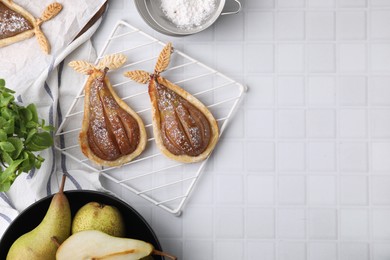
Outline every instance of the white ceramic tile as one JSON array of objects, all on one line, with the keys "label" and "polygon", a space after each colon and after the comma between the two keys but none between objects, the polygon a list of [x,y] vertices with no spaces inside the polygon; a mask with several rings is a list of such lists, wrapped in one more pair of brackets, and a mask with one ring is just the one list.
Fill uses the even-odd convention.
[{"label": "white ceramic tile", "polygon": [[[244,65],[243,56],[243,50],[240,44],[226,44],[222,45],[222,44],[216,49],[217,69],[219,70],[225,72],[223,73],[233,74],[242,73]],[[248,46],[248,51],[252,50],[253,46]],[[227,56],[226,53],[230,53]]]},{"label": "white ceramic tile", "polygon": [[339,116],[338,114],[339,120],[339,135],[344,138],[352,138],[367,137],[367,113],[365,109],[340,109]]},{"label": "white ceramic tile", "polygon": [[281,110],[278,111],[278,136],[282,138],[301,138],[305,136],[305,115],[304,110],[296,109],[295,110],[289,109],[290,110],[285,109]]},{"label": "white ceramic tile", "polygon": [[247,115],[246,120],[246,125],[248,126],[246,129],[246,136],[252,138],[256,138],[273,137],[274,135],[274,112],[273,110],[255,109],[257,110],[248,109],[247,113],[245,114]]},{"label": "white ceramic tile", "polygon": [[387,44],[377,43],[375,44],[371,44],[371,58],[370,65],[372,70],[375,71],[380,71],[389,72],[390,70],[390,64],[388,61],[390,57],[390,46]]},{"label": "white ceramic tile", "polygon": [[341,72],[362,72],[366,70],[366,53],[367,53],[365,44],[358,44],[354,43],[352,44],[341,44],[339,45],[338,54],[339,55],[338,68]]},{"label": "white ceramic tile", "polygon": [[300,40],[304,38],[304,13],[295,11],[281,11],[276,13],[276,33],[277,39],[284,40]]},{"label": "white ceramic tile", "polygon": [[367,102],[367,81],[365,77],[361,76],[342,76],[337,79],[337,83],[339,103],[344,106],[354,106],[365,105]]},{"label": "white ceramic tile", "polygon": [[364,243],[354,242],[344,242],[346,243],[341,243],[339,247],[340,249],[340,260],[369,260],[370,258],[369,253],[369,249],[368,244]]},{"label": "white ceramic tile", "polygon": [[281,208],[278,211],[277,216],[278,234],[278,238],[287,239],[301,239],[305,237],[305,209],[299,209],[291,208],[287,209]]},{"label": "white ceramic tile", "polygon": [[370,16],[371,20],[370,27],[371,37],[375,39],[390,39],[390,32],[384,28],[389,28],[390,24],[390,11],[388,10],[373,10]]},{"label": "white ceramic tile", "polygon": [[190,207],[183,215],[183,234],[188,238],[212,238],[213,234],[213,209],[210,207]]},{"label": "white ceramic tile", "polygon": [[262,260],[274,260],[275,258],[275,247],[273,243],[258,241],[249,240],[246,245],[246,249],[247,257],[248,260],[257,260],[261,255]]},{"label": "white ceramic tile", "polygon": [[317,73],[334,72],[335,70],[335,49],[333,44],[318,43],[314,44],[309,44],[307,47],[307,63],[309,72]]},{"label": "white ceramic tile", "polygon": [[189,240],[189,239],[184,241],[183,249],[185,252],[186,257],[185,258],[189,260],[203,260],[212,259],[213,257],[213,245],[212,240]]},{"label": "white ceramic tile", "polygon": [[318,208],[316,209],[313,208],[309,210],[308,229],[309,239],[322,240],[337,239],[337,215],[336,210],[332,209],[320,209]]},{"label": "white ceramic tile", "polygon": [[239,13],[239,14],[229,17],[220,17],[214,25],[215,26],[215,30],[214,34],[217,41],[242,41],[244,37],[244,30],[242,30],[242,29],[244,25],[244,17],[243,13]]},{"label": "white ceramic tile", "polygon": [[373,171],[384,172],[388,172],[390,169],[390,160],[388,160],[388,159],[390,155],[390,143],[388,142],[373,142],[372,145],[372,167]]},{"label": "white ceramic tile", "polygon": [[308,86],[307,87],[308,91],[307,95],[308,99],[308,103],[312,106],[318,106],[333,105],[335,102],[336,93],[335,80],[333,77],[325,76],[310,76],[307,81]]},{"label": "white ceramic tile", "polygon": [[[260,44],[254,43],[252,44],[247,44],[245,48],[245,57],[246,71],[252,73],[273,72],[274,68],[274,46],[271,44]],[[236,66],[232,66],[233,69]]]},{"label": "white ceramic tile", "polygon": [[303,171],[305,168],[305,147],[304,143],[296,142],[282,142],[278,144],[278,166],[281,172],[292,172]]},{"label": "white ceramic tile", "polygon": [[340,203],[343,205],[367,205],[368,201],[368,181],[366,176],[340,176]]},{"label": "white ceramic tile", "polygon": [[262,1],[248,1],[245,3],[245,7],[248,9],[252,9],[267,8],[271,8],[275,6],[275,0],[266,0]]},{"label": "white ceramic tile", "polygon": [[312,11],[306,13],[306,29],[307,39],[312,40],[331,40],[335,38],[334,23],[335,19],[334,12],[318,12]]},{"label": "white ceramic tile", "polygon": [[335,5],[335,0],[307,0],[307,5],[310,7],[334,7]]},{"label": "white ceramic tile", "polygon": [[375,260],[385,260],[389,258],[390,254],[390,247],[389,243],[387,243],[381,242],[383,243],[377,242],[379,243],[373,243],[372,250],[372,259]]},{"label": "white ceramic tile", "polygon": [[215,166],[218,170],[233,171],[239,171],[243,169],[244,158],[243,153],[244,155],[244,147],[242,142],[240,141],[229,139],[225,139],[222,146],[222,144],[221,144],[218,149],[214,151],[214,155],[216,156],[220,156],[226,159],[226,161],[217,161],[215,162]]},{"label": "white ceramic tile", "polygon": [[336,130],[336,116],[334,110],[324,109],[312,109],[307,111],[306,115],[307,121],[307,131],[308,137],[313,138],[331,138],[335,136]]},{"label": "white ceramic tile", "polygon": [[379,138],[386,138],[390,137],[390,110],[388,109],[372,109],[370,112],[370,121],[369,123],[371,131],[370,132],[372,137]]},{"label": "white ceramic tile", "polygon": [[215,234],[217,238],[242,238],[244,234],[244,213],[242,208],[238,207],[219,207],[215,209],[215,220],[214,224],[215,230]]},{"label": "white ceramic tile", "polygon": [[277,80],[277,91],[278,95],[277,100],[280,105],[292,106],[303,105],[305,101],[305,93],[304,78],[296,76],[280,76]]},{"label": "white ceramic tile", "polygon": [[390,106],[390,77],[386,76],[378,76],[376,77],[371,77],[369,81],[369,101],[371,105],[380,106]]},{"label": "white ceramic tile", "polygon": [[369,235],[369,215],[367,210],[363,209],[340,209],[340,236],[342,239],[355,240],[360,240],[367,239]]},{"label": "white ceramic tile", "polygon": [[362,11],[340,11],[336,13],[337,39],[350,40],[361,40],[366,38],[366,13]]},{"label": "white ceramic tile", "polygon": [[279,254],[279,260],[306,260],[306,244],[301,242],[281,242],[278,248]]},{"label": "white ceramic tile", "polygon": [[335,171],[336,167],[336,146],[334,142],[310,142],[307,146],[307,154],[308,168],[310,172],[330,172]]},{"label": "white ceramic tile", "polygon": [[339,2],[338,2],[341,7],[351,7],[349,8],[356,7],[365,7],[367,3],[367,1],[365,0],[339,0]]},{"label": "white ceramic tile", "polygon": [[275,167],[275,147],[274,143],[270,142],[251,141],[247,143],[246,156],[246,163],[248,171],[273,171]]},{"label": "white ceramic tile", "polygon": [[[213,258],[217,260],[230,259],[228,258],[237,259],[243,259],[244,255],[244,246],[241,240],[220,240],[215,243],[215,258]],[[234,250],[231,249],[234,248]]]},{"label": "white ceramic tile", "polygon": [[244,101],[246,106],[250,108],[257,108],[267,106],[274,104],[275,95],[274,94],[274,81],[273,77],[269,76],[246,76],[245,82],[249,88],[248,94]]},{"label": "white ceramic tile", "polygon": [[282,8],[301,7],[303,7],[305,2],[304,0],[278,0],[277,3],[277,7]]},{"label": "white ceramic tile", "polygon": [[377,7],[389,7],[390,5],[389,1],[387,0],[371,0],[371,5]]},{"label": "white ceramic tile", "polygon": [[274,35],[274,12],[266,12],[258,11],[256,12],[246,12],[245,15],[245,38],[250,41],[264,40],[268,40],[273,39]]},{"label": "white ceramic tile", "polygon": [[152,217],[152,225],[154,230],[161,236],[167,238],[177,238],[181,237],[183,229],[183,227],[182,220],[178,221],[175,220],[176,217],[171,214],[167,212],[161,212],[163,213],[157,215],[155,211]]},{"label": "white ceramic tile", "polygon": [[251,205],[273,205],[275,200],[275,180],[274,176],[253,175],[249,175],[247,178],[246,190],[247,192],[247,202]]},{"label": "white ceramic tile", "polygon": [[237,204],[242,204],[244,195],[243,192],[243,179],[242,175],[231,175],[221,174],[216,176],[216,201],[220,204],[230,204],[228,205]]},{"label": "white ceramic tile", "polygon": [[339,166],[341,171],[346,172],[366,172],[368,168],[368,157],[367,144],[362,142],[343,142],[339,144]]},{"label": "white ceramic tile", "polygon": [[248,208],[245,214],[245,232],[248,238],[255,239],[271,239],[275,237],[275,228],[274,230],[275,224],[275,218],[274,209],[254,208]]},{"label": "white ceramic tile", "polygon": [[337,260],[338,250],[337,245],[336,243],[322,242],[314,242],[308,244],[308,259],[311,260]]},{"label": "white ceramic tile", "polygon": [[373,209],[372,212],[372,226],[373,238],[375,239],[390,240],[390,226],[387,224],[390,217],[390,210],[388,209]]},{"label": "white ceramic tile", "polygon": [[304,46],[301,44],[279,44],[277,47],[277,64],[278,71],[283,72],[302,72],[304,69]]},{"label": "white ceramic tile", "polygon": [[308,201],[310,205],[335,205],[336,201],[336,180],[334,176],[308,176]]},{"label": "white ceramic tile", "polygon": [[374,205],[390,205],[390,190],[388,189],[390,182],[390,176],[373,176],[372,175],[370,184],[371,186],[371,203]]},{"label": "white ceramic tile", "polygon": [[305,202],[305,188],[306,184],[305,180],[305,176],[279,176],[278,181],[278,200],[279,204],[291,205],[298,204],[304,204]]}]

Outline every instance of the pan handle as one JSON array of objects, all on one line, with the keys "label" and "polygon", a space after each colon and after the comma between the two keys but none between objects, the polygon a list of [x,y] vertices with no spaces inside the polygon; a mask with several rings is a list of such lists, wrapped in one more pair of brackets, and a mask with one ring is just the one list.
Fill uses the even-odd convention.
[{"label": "pan handle", "polygon": [[236,11],[226,12],[222,12],[221,15],[225,15],[236,14],[240,12],[242,8],[241,2],[238,0],[233,0],[237,3],[238,9]]}]

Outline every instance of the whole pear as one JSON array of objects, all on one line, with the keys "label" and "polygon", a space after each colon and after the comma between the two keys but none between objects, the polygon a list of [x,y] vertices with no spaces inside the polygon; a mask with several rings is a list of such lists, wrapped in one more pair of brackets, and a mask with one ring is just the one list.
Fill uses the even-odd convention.
[{"label": "whole pear", "polygon": [[71,212],[68,200],[63,192],[66,177],[63,175],[62,182],[58,193],[53,196],[49,207],[41,223],[31,231],[18,238],[12,245],[7,255],[7,260],[54,260],[56,252],[58,248],[58,244],[63,242],[70,236],[71,224]]},{"label": "whole pear", "polygon": [[109,260],[107,259],[118,260],[135,260],[142,259],[153,254],[163,256],[174,260],[177,259],[176,257],[154,249],[153,245],[144,241],[135,239],[114,237],[100,231],[94,230],[85,230],[71,235],[58,249],[56,255],[56,260],[97,260],[102,259]]},{"label": "whole pear", "polygon": [[72,226],[72,234],[82,231],[87,230],[98,230],[115,237],[121,237],[125,236],[125,226],[123,218],[120,212],[116,207],[96,202],[89,202],[80,208],[76,213],[73,219]]}]

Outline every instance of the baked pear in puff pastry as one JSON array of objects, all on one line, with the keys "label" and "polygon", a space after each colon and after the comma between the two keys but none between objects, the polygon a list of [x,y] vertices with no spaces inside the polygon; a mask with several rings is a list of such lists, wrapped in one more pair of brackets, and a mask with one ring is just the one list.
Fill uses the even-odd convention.
[{"label": "baked pear in puff pastry", "polygon": [[62,5],[59,3],[53,3],[47,6],[40,18],[35,18],[25,9],[13,2],[13,0],[0,0],[0,47],[6,46],[32,37],[36,35],[39,44],[42,50],[47,54],[49,54],[51,48],[49,43],[42,31],[40,27],[43,23],[55,17],[62,9]]},{"label": "baked pear in puff pastry", "polygon": [[126,56],[119,54],[116,54],[103,57],[96,67],[88,62],[82,61],[73,61],[68,64],[78,72],[89,75],[88,79],[84,88],[84,112],[81,130],[79,136],[79,141],[83,154],[98,165],[105,166],[120,166],[132,160],[140,154],[145,148],[147,140],[144,124],[141,118],[122,100],[118,96],[112,86],[106,73],[110,69],[115,69],[120,67],[126,62]]},{"label": "baked pear in puff pastry", "polygon": [[214,148],[219,138],[219,130],[217,122],[207,107],[196,98],[180,87],[172,83],[160,75],[169,65],[171,53],[173,52],[172,46],[169,42],[164,48],[160,54],[153,74],[143,71],[128,71],[124,75],[139,83],[148,84],[148,90],[152,106],[153,131],[156,143],[159,148],[164,155],[174,160],[185,163],[190,163],[202,161],[208,157]]}]

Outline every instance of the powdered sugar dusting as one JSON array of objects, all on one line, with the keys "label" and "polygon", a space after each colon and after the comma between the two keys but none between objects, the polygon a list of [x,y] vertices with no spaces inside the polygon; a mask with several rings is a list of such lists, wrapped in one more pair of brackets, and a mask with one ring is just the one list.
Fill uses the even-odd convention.
[{"label": "powdered sugar dusting", "polygon": [[4,4],[0,3],[0,39],[8,38],[18,34],[25,31],[30,30],[33,28],[32,26],[26,18],[5,6]]},{"label": "powdered sugar dusting", "polygon": [[216,4],[215,5],[215,0],[161,0],[161,7],[163,12],[169,20],[175,24],[179,28],[189,30],[194,27],[201,26],[206,19],[214,12]]}]

